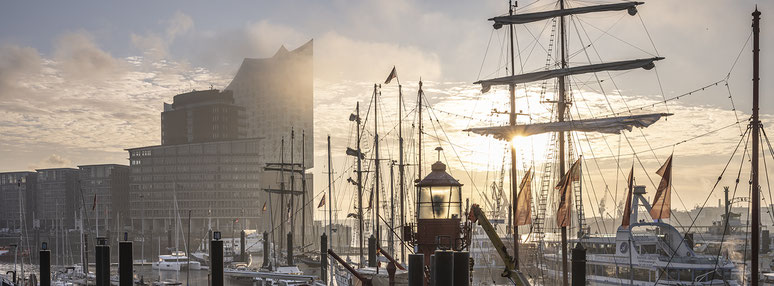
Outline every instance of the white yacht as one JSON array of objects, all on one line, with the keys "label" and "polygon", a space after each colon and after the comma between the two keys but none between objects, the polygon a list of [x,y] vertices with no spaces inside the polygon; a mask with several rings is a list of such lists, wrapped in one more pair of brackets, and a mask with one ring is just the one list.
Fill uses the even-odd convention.
[{"label": "white yacht", "polygon": [[183,252],[175,252],[170,255],[160,255],[158,261],[152,263],[152,269],[157,270],[168,270],[177,271],[185,269],[197,270],[201,270],[201,265],[198,261],[192,260],[189,263],[188,258]]}]

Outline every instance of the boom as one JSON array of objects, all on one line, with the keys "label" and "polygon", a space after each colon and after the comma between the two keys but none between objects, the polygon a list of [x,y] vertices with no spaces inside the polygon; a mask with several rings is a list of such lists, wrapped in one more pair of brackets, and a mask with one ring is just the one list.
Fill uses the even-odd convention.
[{"label": "boom", "polygon": [[483,212],[478,204],[474,204],[471,206],[470,217],[471,222],[477,222],[485,232],[504,263],[505,269],[501,275],[504,277],[509,277],[516,285],[523,286],[528,286],[530,285],[523,273],[516,269],[514,259],[508,252],[503,242],[496,232],[496,231]]}]

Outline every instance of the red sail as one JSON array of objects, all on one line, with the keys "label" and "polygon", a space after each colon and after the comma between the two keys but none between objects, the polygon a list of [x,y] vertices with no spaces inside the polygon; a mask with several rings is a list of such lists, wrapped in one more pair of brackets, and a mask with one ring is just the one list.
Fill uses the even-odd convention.
[{"label": "red sail", "polygon": [[532,224],[530,212],[531,208],[531,188],[532,176],[531,169],[529,169],[524,176],[521,182],[520,187],[520,192],[517,197],[517,203],[516,226]]},{"label": "red sail", "polygon": [[633,164],[628,178],[628,193],[625,205],[623,212],[623,216],[622,220],[621,227],[627,228],[630,226],[631,214],[631,210],[633,191],[634,180],[633,175],[634,166]]},{"label": "red sail", "polygon": [[651,216],[654,220],[662,219],[666,219],[670,217],[671,201],[671,186],[672,164],[672,156],[670,156],[661,168],[656,173],[662,177],[661,181],[655,194],[652,207],[650,212]]},{"label": "red sail", "polygon": [[560,200],[557,212],[557,225],[560,227],[567,227],[570,225],[571,217],[570,217],[572,197],[572,192],[570,189],[572,182],[579,179],[580,165],[580,157],[571,167],[567,174],[565,174],[560,183],[556,188],[559,190]]}]

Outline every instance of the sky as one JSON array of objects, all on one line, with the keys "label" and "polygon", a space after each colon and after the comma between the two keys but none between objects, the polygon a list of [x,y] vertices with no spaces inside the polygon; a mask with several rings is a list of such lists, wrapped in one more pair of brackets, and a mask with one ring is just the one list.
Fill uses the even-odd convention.
[{"label": "sky", "polygon": [[[407,132],[416,132],[415,101],[418,81],[421,77],[431,110],[424,151],[428,160],[435,158],[434,146],[444,146],[443,156],[453,174],[464,184],[473,201],[485,201],[481,196],[501,169],[503,142],[461,131],[466,128],[495,125],[507,119],[489,111],[507,109],[507,91],[499,89],[483,94],[473,81],[507,74],[506,29],[494,30],[487,19],[507,13],[506,1],[373,1],[170,1],[113,2],[97,1],[12,1],[0,11],[0,159],[0,172],[105,163],[128,164],[126,148],[159,144],[162,101],[170,102],[174,95],[194,89],[225,88],[244,57],[269,57],[283,44],[291,50],[311,39],[315,39],[315,193],[319,195],[327,184],[325,135],[330,134],[337,150],[352,143],[352,127],[347,118],[357,100],[367,107],[374,83],[381,83],[394,65],[398,68],[410,121],[403,126]],[[672,152],[675,156],[674,209],[690,209],[706,201],[714,206],[723,193],[711,189],[738,142],[751,108],[751,71],[750,14],[757,4],[762,13],[761,106],[765,126],[772,121],[774,81],[768,80],[774,60],[766,51],[772,46],[774,25],[766,16],[774,10],[772,1],[655,0],[639,6],[637,16],[613,12],[578,17],[568,23],[570,65],[662,56],[655,70],[597,74],[601,82],[591,75],[573,77],[574,116],[588,118],[635,108],[634,112],[664,112],[676,114],[644,130],[635,130],[624,135],[579,135],[577,150],[585,156],[589,182],[584,188],[595,207],[586,210],[597,214],[602,203],[611,214],[620,201],[627,169],[635,162],[637,179],[652,191],[660,178],[654,172]],[[544,69],[552,23],[547,21],[516,27],[517,73]],[[554,91],[539,84],[519,87],[517,108],[534,116],[518,118],[521,123],[546,121]],[[394,84],[382,87],[382,124],[387,131],[385,151],[394,156],[397,92]],[[537,169],[545,155],[548,136],[516,139],[521,174],[534,163]],[[352,162],[340,152],[333,156],[342,213],[351,208],[351,186],[342,183]],[[522,0],[516,13],[554,9],[555,1]],[[741,156],[738,152],[728,173],[738,172]],[[720,185],[734,185],[735,174],[725,175]],[[598,1],[569,1],[569,7],[589,5]],[[664,103],[659,101],[696,90],[687,96]]]}]

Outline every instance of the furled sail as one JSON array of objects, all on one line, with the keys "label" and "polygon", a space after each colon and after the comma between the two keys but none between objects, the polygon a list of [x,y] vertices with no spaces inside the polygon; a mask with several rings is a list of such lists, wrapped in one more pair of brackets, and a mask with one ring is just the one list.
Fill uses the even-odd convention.
[{"label": "furled sail", "polygon": [[494,28],[499,30],[503,25],[514,24],[523,24],[562,16],[609,11],[618,11],[627,10],[629,14],[633,16],[637,14],[636,6],[639,5],[644,4],[644,2],[624,2],[622,3],[618,3],[581,7],[556,10],[521,14],[496,17],[489,19],[490,21],[494,21]]},{"label": "furled sail", "polygon": [[653,114],[647,114],[627,116],[604,118],[577,120],[558,122],[540,123],[520,125],[473,128],[467,129],[463,131],[473,132],[482,135],[490,135],[497,139],[510,141],[514,136],[527,136],[550,132],[574,131],[589,132],[594,132],[614,134],[619,134],[621,130],[625,130],[631,131],[634,127],[643,128],[651,125],[663,117],[673,115],[669,113],[655,113]]},{"label": "furled sail", "polygon": [[655,66],[654,61],[662,60],[665,57],[654,57],[652,58],[621,61],[572,67],[560,69],[535,72],[478,81],[473,84],[482,84],[482,92],[487,92],[493,85],[504,85],[517,84],[537,81],[564,76],[589,73],[604,71],[625,70],[629,70],[638,68],[642,68],[649,70]]}]

